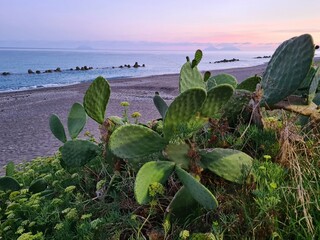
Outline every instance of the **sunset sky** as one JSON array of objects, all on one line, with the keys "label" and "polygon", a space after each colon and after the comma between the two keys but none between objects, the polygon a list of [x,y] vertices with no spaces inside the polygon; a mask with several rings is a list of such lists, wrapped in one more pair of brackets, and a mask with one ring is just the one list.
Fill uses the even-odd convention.
[{"label": "sunset sky", "polygon": [[310,33],[313,37],[316,44],[320,44],[320,0],[219,0],[156,0],[119,0],[115,1],[101,0],[88,1],[82,0],[58,0],[50,1],[30,0],[26,1],[18,0],[1,0],[0,29],[0,47],[6,47],[10,45],[28,43],[28,44],[47,43],[51,46],[73,42],[96,45],[97,42],[107,41],[144,42],[149,42],[150,47],[158,45],[169,48],[182,48],[191,45],[212,45],[216,47],[231,45],[245,50],[250,49],[271,49],[286,39],[305,33]]}]

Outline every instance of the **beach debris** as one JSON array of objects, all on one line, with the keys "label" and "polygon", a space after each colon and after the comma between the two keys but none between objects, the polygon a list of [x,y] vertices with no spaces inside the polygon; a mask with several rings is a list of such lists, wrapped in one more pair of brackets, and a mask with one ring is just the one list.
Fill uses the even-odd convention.
[{"label": "beach debris", "polygon": [[28,69],[28,74],[34,74],[34,72],[30,69]]}]

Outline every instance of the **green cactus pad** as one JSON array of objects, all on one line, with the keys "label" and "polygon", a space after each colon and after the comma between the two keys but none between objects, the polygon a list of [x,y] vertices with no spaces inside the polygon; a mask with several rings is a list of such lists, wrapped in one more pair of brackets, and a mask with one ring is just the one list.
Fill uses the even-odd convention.
[{"label": "green cactus pad", "polygon": [[44,179],[40,178],[42,179],[37,179],[36,181],[32,182],[29,188],[29,192],[33,193],[33,194],[41,192],[47,189],[48,184],[47,183]]},{"label": "green cactus pad", "polygon": [[162,118],[163,120],[165,117],[165,115],[168,108],[168,106],[166,102],[161,97],[158,92],[156,92],[154,98],[153,96],[153,101],[156,107]]},{"label": "green cactus pad", "polygon": [[260,83],[262,78],[259,76],[254,76],[250,77],[246,79],[239,84],[237,85],[236,89],[241,89],[246,90],[251,92],[255,92],[257,84]]},{"label": "green cactus pad", "polygon": [[83,107],[80,103],[74,103],[69,113],[68,120],[68,130],[71,138],[73,139],[77,138],[77,137],[84,127],[86,123],[86,113]]},{"label": "green cactus pad", "polygon": [[216,199],[210,191],[203,185],[187,172],[181,168],[177,166],[176,167],[176,172],[180,180],[183,184],[188,190],[193,198],[201,205],[207,210],[211,210],[215,209],[218,205],[218,203]]},{"label": "green cactus pad", "polygon": [[66,134],[65,135],[65,130],[62,123],[61,122],[58,116],[54,114],[53,113],[50,117],[49,122],[50,129],[53,135],[59,140],[64,143],[67,141]]},{"label": "green cactus pad", "polygon": [[61,164],[65,167],[80,167],[84,165],[93,159],[100,153],[100,149],[98,146],[91,142],[84,140],[72,140],[74,141],[69,141],[64,144],[60,149],[62,155]]},{"label": "green cactus pad", "polygon": [[309,86],[309,89],[307,99],[307,103],[310,105],[315,97],[316,93],[320,80],[320,67],[315,67],[315,74],[314,72],[312,80]]},{"label": "green cactus pad", "polygon": [[246,106],[248,106],[250,99],[251,101],[252,93],[246,90],[239,89],[235,89],[234,93],[228,102],[223,108],[223,113],[224,111],[223,118],[227,119],[230,126],[234,126],[239,122],[237,121],[242,120],[245,122],[250,119],[251,113],[247,112],[246,111]]},{"label": "green cactus pad", "polygon": [[149,187],[151,183],[157,182],[163,184],[167,181],[168,177],[172,174],[173,170],[174,170],[175,164],[171,162],[161,161],[155,162],[157,161],[152,161],[147,163],[142,166],[137,174],[134,186],[134,191],[135,197],[138,203],[141,204],[147,204],[151,199],[151,198],[148,191],[149,191]]},{"label": "green cactus pad", "polygon": [[187,61],[182,67],[180,72],[179,91],[181,94],[189,89],[196,88],[205,88],[205,82],[204,82],[201,74],[196,66],[192,68],[192,63],[191,63]]},{"label": "green cactus pad", "polygon": [[229,74],[217,74],[219,75],[212,76],[208,79],[207,84],[207,89],[208,91],[213,88],[219,85],[224,84],[228,84],[235,88],[237,87],[237,81],[235,77]]},{"label": "green cactus pad", "polygon": [[209,117],[212,118],[216,116],[216,114],[220,112],[222,107],[227,103],[232,96],[234,91],[234,89],[228,84],[224,84],[216,86],[207,92],[207,97],[201,109],[201,116],[205,117]]},{"label": "green cactus pad", "polygon": [[0,190],[3,191],[16,191],[20,190],[20,186],[18,182],[13,178],[9,176],[4,176],[6,177],[1,177],[0,180]]},{"label": "green cactus pad", "polygon": [[204,78],[203,76],[204,80],[203,78],[204,82],[207,82],[211,75],[211,72],[207,71],[204,73]]},{"label": "green cactus pad", "polygon": [[307,75],[312,63],[314,55],[314,45],[312,37],[308,34],[305,34],[298,37],[295,37],[282,43],[277,49],[270,60],[262,78],[261,84],[264,94],[262,101],[262,105],[267,105],[271,106],[286,98],[298,89]]},{"label": "green cactus pad", "polygon": [[184,169],[188,169],[189,167],[189,160],[188,153],[190,148],[188,144],[184,143],[178,144],[174,143],[170,143],[165,149],[165,154],[168,159],[176,163],[177,166],[179,166]]},{"label": "green cactus pad", "polygon": [[307,75],[297,90],[296,93],[301,94],[307,93],[309,89],[311,83],[317,72],[318,67],[314,66],[312,66],[309,70]]},{"label": "green cactus pad", "polygon": [[14,162],[11,161],[6,164],[6,169],[5,167],[6,171],[6,176],[13,176],[14,174],[15,169],[15,165]]},{"label": "green cactus pad", "polygon": [[98,77],[93,81],[88,89],[85,94],[83,103],[85,110],[89,117],[90,117],[98,123],[101,124],[104,122],[105,113],[107,104],[109,100],[110,94],[110,87],[108,82],[102,77]]},{"label": "green cactus pad", "polygon": [[175,195],[166,210],[166,214],[170,214],[170,217],[172,217],[176,219],[180,219],[182,220],[186,219],[189,215],[193,213],[195,209],[199,206],[198,202],[193,198],[191,194],[186,187],[182,186],[179,190]]},{"label": "green cactus pad", "polygon": [[165,138],[170,139],[177,136],[181,133],[181,128],[186,129],[190,126],[191,121],[201,109],[202,105],[206,98],[206,93],[204,89],[200,88],[193,88],[195,89],[190,89],[182,93],[172,102],[167,111],[164,121],[164,127],[163,129]]},{"label": "green cactus pad", "polygon": [[201,162],[203,166],[216,174],[221,177],[227,180],[237,183],[243,183],[245,179],[249,173],[252,167],[252,163],[253,159],[248,155],[243,152],[237,150],[229,149],[216,148],[214,149],[205,149],[200,151],[201,158]]},{"label": "green cactus pad", "polygon": [[121,158],[127,159],[147,156],[153,153],[158,152],[164,149],[167,143],[161,136],[152,130],[146,127],[138,125],[124,125],[115,130],[111,136],[109,143],[109,147],[113,154]]},{"label": "green cactus pad", "polygon": [[196,49],[194,60],[196,61],[196,65],[198,65],[200,62],[203,56],[203,55],[202,51],[198,49],[197,51]]}]

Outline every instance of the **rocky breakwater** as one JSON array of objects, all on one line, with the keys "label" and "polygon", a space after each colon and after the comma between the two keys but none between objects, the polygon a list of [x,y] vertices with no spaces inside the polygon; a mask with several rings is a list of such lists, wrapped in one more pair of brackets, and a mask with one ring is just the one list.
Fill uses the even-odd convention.
[{"label": "rocky breakwater", "polygon": [[217,61],[212,62],[208,62],[211,64],[212,63],[216,64],[219,63],[226,63],[240,61],[239,59],[233,58],[231,59],[225,59]]}]

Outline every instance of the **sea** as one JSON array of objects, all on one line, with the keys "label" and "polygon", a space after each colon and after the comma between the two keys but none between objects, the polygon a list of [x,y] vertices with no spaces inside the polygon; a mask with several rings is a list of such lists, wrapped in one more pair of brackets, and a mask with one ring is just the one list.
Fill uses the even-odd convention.
[{"label": "sea", "polygon": [[[192,60],[194,55],[194,51],[121,51],[99,50],[81,50],[59,49],[16,49],[12,48],[8,49],[0,48],[0,92],[20,91],[30,89],[52,87],[70,85],[93,80],[98,76],[102,76],[111,81],[115,81],[120,78],[128,78],[167,74],[179,73],[181,67],[186,61],[186,55]],[[204,51],[202,60],[198,67],[200,71],[256,66],[268,62],[269,58],[263,58],[263,56],[270,56],[273,52],[261,51]],[[214,63],[225,59],[239,59],[239,61]],[[91,70],[76,70],[77,67],[86,67]],[[132,67],[136,62],[142,67],[136,68]],[[28,73],[28,69],[32,70],[33,74]],[[51,73],[45,73],[46,70],[51,70]],[[60,67],[60,71],[53,71]],[[36,71],[40,72],[38,75]],[[9,73],[8,75],[2,73]]]}]

